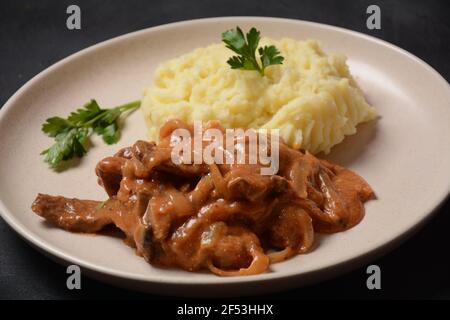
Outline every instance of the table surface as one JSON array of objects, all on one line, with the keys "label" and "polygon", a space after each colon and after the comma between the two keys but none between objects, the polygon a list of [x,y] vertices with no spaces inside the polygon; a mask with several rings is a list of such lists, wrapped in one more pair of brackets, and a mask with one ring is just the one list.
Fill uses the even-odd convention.
[{"label": "table surface", "polygon": [[[176,21],[217,16],[270,16],[300,19],[335,25],[365,33],[388,41],[409,51],[424,60],[437,70],[446,80],[450,81],[450,65],[448,61],[450,50],[450,6],[448,1],[340,1],[322,0],[292,1],[285,0],[271,1],[237,1],[231,0],[215,1],[214,5],[207,1],[157,0],[102,1],[98,0],[76,1],[82,11],[82,31],[69,31],[66,27],[66,8],[74,1],[33,1],[1,0],[0,5],[0,105],[4,104],[11,95],[33,76],[59,60],[79,50],[104,40],[136,30]],[[382,290],[368,290],[366,286],[366,266],[335,279],[316,285],[265,296],[264,298],[290,299],[307,298],[365,298],[369,299],[392,298],[450,298],[450,264],[449,253],[441,249],[448,244],[448,227],[450,223],[450,201],[447,201],[428,224],[411,239],[398,248],[373,263],[380,266]],[[66,270],[32,248],[13,231],[4,221],[0,218],[0,299],[61,299],[106,298],[164,299],[158,296],[147,295],[121,289],[87,278],[82,278],[82,290],[67,290],[66,285]],[[381,7],[381,30],[367,30],[366,25],[366,8],[374,2]]]}]

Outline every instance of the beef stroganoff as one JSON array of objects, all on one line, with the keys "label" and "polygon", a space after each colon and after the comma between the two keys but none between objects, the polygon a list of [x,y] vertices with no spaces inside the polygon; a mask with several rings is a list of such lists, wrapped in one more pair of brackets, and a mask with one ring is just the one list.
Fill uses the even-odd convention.
[{"label": "beef stroganoff", "polygon": [[[194,164],[174,164],[171,160],[171,148],[172,133],[181,128],[194,132],[193,126],[177,120],[171,120],[160,129],[160,143],[137,141],[134,145],[100,161],[95,169],[100,183],[109,197],[105,202],[82,200],[39,194],[32,206],[33,211],[50,222],[64,229],[75,232],[95,233],[110,225],[114,225],[125,233],[125,243],[131,246],[150,263],[158,266],[177,267],[190,271],[208,269],[215,274],[225,276],[258,274],[266,271],[271,263],[282,261],[292,256],[308,252],[313,246],[315,232],[334,233],[353,227],[364,217],[363,203],[373,197],[374,193],[368,184],[354,172],[332,163],[291,148],[282,142],[279,143],[279,171],[274,175],[260,175],[261,164]],[[214,128],[224,132],[224,128],[216,122],[209,122],[204,129]],[[248,140],[244,140],[246,150],[250,150]],[[202,148],[207,147],[209,142],[203,141]]]}]

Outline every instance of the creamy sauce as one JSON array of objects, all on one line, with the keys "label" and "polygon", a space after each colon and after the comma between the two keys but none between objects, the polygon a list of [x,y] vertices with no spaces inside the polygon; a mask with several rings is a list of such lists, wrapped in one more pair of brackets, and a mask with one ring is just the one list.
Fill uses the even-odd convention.
[{"label": "creamy sauce", "polygon": [[[184,123],[174,120],[167,123],[160,129],[160,144],[138,141],[131,147],[121,150],[114,156],[101,160],[96,167],[96,175],[110,198],[104,202],[82,200],[39,194],[32,206],[34,212],[60,227],[69,231],[91,233],[98,232],[108,225],[115,225],[126,234],[126,243],[136,248],[137,253],[153,265],[182,268],[191,271],[206,269],[222,276],[259,274],[266,271],[271,262],[278,262],[295,255],[308,252],[313,246],[315,232],[332,233],[348,229],[360,222],[364,215],[363,203],[374,196],[372,189],[361,177],[347,169],[280,144],[280,169],[276,175],[264,176],[259,174],[260,164],[210,164],[176,165],[170,161],[170,149],[171,133],[178,128],[192,128]],[[213,122],[208,125],[223,130],[218,124]]]}]

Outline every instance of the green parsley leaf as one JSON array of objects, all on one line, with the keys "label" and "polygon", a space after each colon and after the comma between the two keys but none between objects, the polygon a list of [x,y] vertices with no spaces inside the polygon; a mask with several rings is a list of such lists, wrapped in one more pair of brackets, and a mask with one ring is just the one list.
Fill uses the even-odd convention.
[{"label": "green parsley leaf", "polygon": [[263,48],[259,48],[258,52],[259,52],[261,58],[262,66],[263,64],[263,69],[270,65],[282,64],[285,58],[281,56],[280,53],[276,47],[272,45],[273,46],[264,46]]},{"label": "green parsley leaf", "polygon": [[120,138],[120,132],[119,127],[117,122],[113,122],[105,127],[100,127],[100,126],[95,128],[95,132],[99,135],[101,135],[104,142],[108,144],[113,144],[117,142]]},{"label": "green parsley leaf", "polygon": [[55,139],[56,143],[41,153],[44,157],[44,161],[48,163],[52,168],[58,168],[63,160],[67,160],[72,158],[75,156],[82,157],[87,151],[84,146],[87,136],[88,131],[87,128],[73,128],[71,129],[60,133],[56,135]]},{"label": "green parsley leaf", "polygon": [[248,47],[249,53],[253,54],[257,51],[256,50],[258,47],[260,39],[260,32],[254,28],[251,28],[251,29],[248,34],[247,32],[246,38],[247,36]]},{"label": "green parsley leaf", "polygon": [[140,101],[136,101],[110,109],[101,109],[95,100],[92,100],[80,108],[70,114],[67,119],[59,117],[54,117],[48,118],[42,127],[42,131],[50,137],[55,138],[55,143],[49,148],[41,152],[44,157],[44,161],[48,163],[52,168],[59,168],[63,161],[76,157],[81,157],[87,153],[87,144],[89,136],[93,132],[101,136],[105,143],[110,144],[116,143],[120,138],[119,118],[125,111],[137,109],[140,105]]},{"label": "green parsley leaf", "polygon": [[226,47],[232,50],[236,53],[240,55],[246,54],[245,53],[247,44],[246,43],[244,35],[242,31],[238,26],[235,30],[232,29],[224,32],[222,35],[222,40],[226,45]]},{"label": "green parsley leaf", "polygon": [[72,124],[65,119],[64,119],[60,117],[53,117],[46,120],[48,121],[42,125],[42,131],[51,137],[55,137],[57,134],[68,130],[72,128]]},{"label": "green parsley leaf", "polygon": [[244,64],[245,60],[238,56],[234,56],[230,58],[229,57],[228,63],[231,67],[233,69],[240,69],[244,68]]},{"label": "green parsley leaf", "polygon": [[78,109],[77,110],[76,112],[72,112],[69,116],[67,120],[74,125],[81,125],[84,123],[93,119],[101,113],[104,111],[99,107],[99,106],[96,100],[90,100],[89,102],[85,104],[82,108]]},{"label": "green parsley leaf", "polygon": [[256,60],[256,53],[261,38],[260,33],[256,28],[251,28],[249,32],[245,35],[239,27],[235,29],[227,30],[222,35],[222,40],[225,44],[227,48],[238,54],[238,56],[233,56],[228,59],[227,62],[232,69],[253,70],[257,70],[263,77],[265,69],[266,68],[271,65],[282,64],[284,60],[279,51],[275,46],[264,46],[263,48],[259,48],[258,53],[259,53],[260,63]]}]

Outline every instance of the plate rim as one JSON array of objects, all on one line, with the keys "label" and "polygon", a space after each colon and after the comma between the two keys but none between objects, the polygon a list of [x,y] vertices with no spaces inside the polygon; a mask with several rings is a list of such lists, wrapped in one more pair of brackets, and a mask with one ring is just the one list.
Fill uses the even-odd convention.
[{"label": "plate rim", "polygon": [[[349,259],[337,263],[326,265],[310,271],[301,273],[297,270],[280,273],[266,273],[252,276],[238,277],[219,277],[199,279],[191,281],[190,277],[182,278],[171,278],[170,276],[159,278],[141,275],[101,266],[76,257],[56,248],[50,243],[31,232],[19,221],[14,218],[14,214],[6,206],[0,196],[0,215],[9,226],[20,236],[41,252],[52,257],[65,264],[74,263],[93,273],[98,273],[115,278],[154,284],[206,286],[219,284],[226,285],[233,285],[277,281],[323,273],[354,263],[353,269],[358,267],[356,260],[363,259],[367,257],[375,257],[379,251],[387,251],[408,238],[428,221],[448,199],[450,195],[450,178],[447,187],[436,203],[431,204],[431,208],[427,212],[418,222],[401,233],[368,251]],[[70,60],[81,57],[99,48],[119,42],[129,37],[133,37],[150,32],[179,27],[184,25],[241,19],[248,21],[262,22],[273,21],[283,23],[293,23],[307,25],[336,32],[344,33],[373,42],[379,45],[398,52],[420,65],[433,75],[436,80],[447,86],[449,98],[450,96],[450,86],[446,79],[436,70],[419,57],[387,41],[356,31],[336,26],[311,21],[287,18],[259,16],[219,16],[205,18],[184,20],[168,23],[134,31],[99,42],[69,55],[46,68],[34,76],[23,85],[8,99],[0,110],[0,126],[2,125],[7,113],[14,105],[16,100],[26,91],[47,74],[60,67]],[[303,283],[296,283],[291,286],[301,286]],[[327,277],[322,275],[322,279]]]}]

